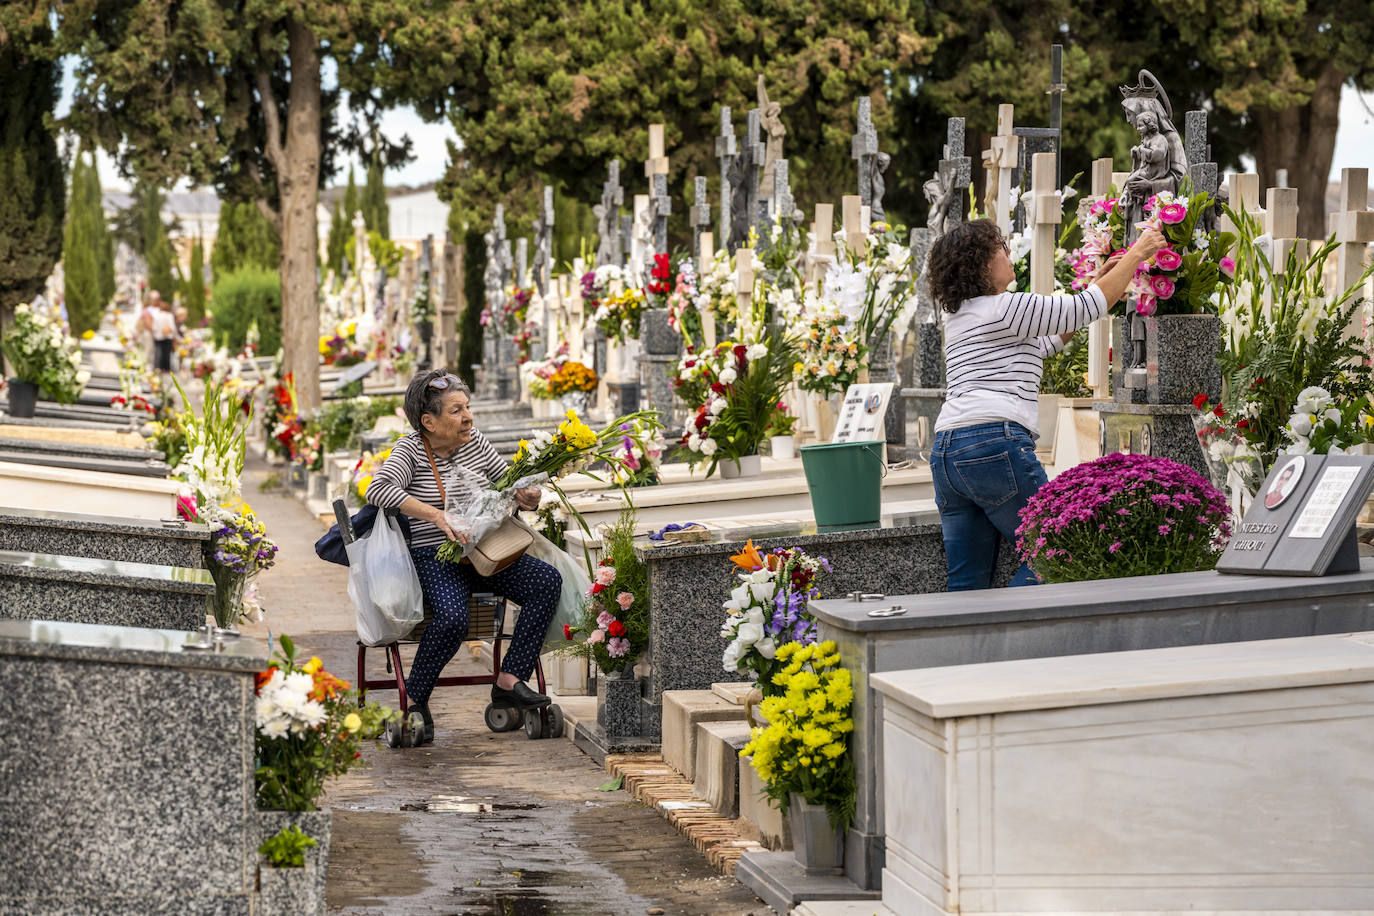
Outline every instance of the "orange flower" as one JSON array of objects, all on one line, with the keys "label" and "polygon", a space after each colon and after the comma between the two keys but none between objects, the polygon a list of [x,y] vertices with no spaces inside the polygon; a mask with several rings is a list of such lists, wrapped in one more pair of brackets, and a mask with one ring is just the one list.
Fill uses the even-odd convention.
[{"label": "orange flower", "polygon": [[261,688],[270,680],[272,675],[277,669],[276,665],[272,665],[265,670],[255,674],[255,693],[260,692]]},{"label": "orange flower", "polygon": [[323,669],[317,669],[313,675],[315,687],[311,694],[311,698],[319,702],[335,698],[340,690],[347,690],[350,686],[349,682],[337,678]]},{"label": "orange flower", "polygon": [[764,558],[759,553],[752,543],[752,538],[746,541],[745,547],[739,554],[731,556],[731,560],[741,569],[747,572],[757,571],[765,566]]}]

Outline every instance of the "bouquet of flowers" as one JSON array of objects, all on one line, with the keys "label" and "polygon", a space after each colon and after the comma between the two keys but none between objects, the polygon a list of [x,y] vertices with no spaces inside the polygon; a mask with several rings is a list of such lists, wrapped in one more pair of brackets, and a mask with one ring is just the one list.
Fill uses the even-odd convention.
[{"label": "bouquet of flowers", "polygon": [[1283,454],[1347,454],[1354,447],[1374,440],[1374,393],[1366,392],[1364,399],[1353,399],[1338,403],[1328,391],[1314,385],[1300,392],[1288,422],[1284,430],[1288,443],[1283,450]]},{"label": "bouquet of flowers", "polygon": [[655,308],[666,307],[667,299],[673,287],[673,273],[670,255],[666,253],[654,253],[653,258],[653,263],[648,280],[644,288],[646,308]]},{"label": "bouquet of flowers", "polygon": [[766,438],[770,416],[792,377],[793,352],[781,329],[775,328],[766,342],[749,345],[724,343],[718,347],[702,377],[711,379],[704,401],[686,421],[678,444],[688,450],[687,462],[694,465],[708,463],[707,476],[713,472],[719,462],[756,454],[760,443]]},{"label": "bouquet of flowers", "polygon": [[567,341],[562,341],[554,354],[543,360],[526,362],[521,368],[527,388],[534,399],[554,400],[558,397],[550,389],[550,379],[568,359],[569,347]]},{"label": "bouquet of flowers", "polygon": [[516,349],[516,357],[517,365],[522,365],[530,360],[531,346],[538,329],[537,323],[527,320],[513,336],[512,340]]},{"label": "bouquet of flowers", "polygon": [[296,459],[296,440],[304,429],[304,421],[299,415],[292,373],[286,373],[274,384],[264,412],[263,424],[266,435],[266,448],[289,461]]},{"label": "bouquet of flowers", "polygon": [[329,335],[322,335],[319,339],[319,351],[325,365],[351,366],[363,361],[366,357],[366,352],[359,344],[356,335],[359,322],[357,318],[352,318],[336,325],[334,333]]},{"label": "bouquet of flowers", "polygon": [[126,409],[145,412],[151,415],[156,415],[156,409],[142,394],[134,394],[127,397],[123,394],[112,395],[110,402],[110,407],[118,409]]},{"label": "bouquet of flowers", "polygon": [[661,427],[648,428],[641,422],[635,421],[621,426],[622,437],[619,443],[612,448],[609,472],[611,479],[623,487],[653,486],[659,482],[658,472],[665,444]]},{"label": "bouquet of flowers", "polygon": [[854,730],[851,709],[854,695],[851,674],[842,666],[834,641],[808,644],[790,643],[779,646],[776,658],[781,667],[771,678],[780,692],[763,700],[759,709],[769,725],[751,730],[751,741],[741,750],[741,757],[750,757],[769,798],[778,808],[784,808],[794,793],[808,803],[826,805],[832,826],[843,831],[851,823],[855,802],[855,782],[852,759],[848,753],[849,734]]},{"label": "bouquet of flowers", "polygon": [[202,507],[194,510],[197,519],[210,523],[212,534],[206,557],[206,565],[216,583],[216,593],[211,603],[211,611],[219,627],[228,628],[247,618],[251,609],[261,621],[262,610],[252,578],[274,565],[278,547],[267,535],[265,527],[245,502],[235,508],[228,505]]},{"label": "bouquet of flowers", "polygon": [[9,363],[16,379],[35,385],[49,398],[63,404],[73,403],[81,393],[91,375],[81,368],[81,352],[78,343],[69,336],[56,316],[22,303],[15,308],[12,322],[5,328],[0,347]]},{"label": "bouquet of flowers", "polygon": [[729,250],[721,249],[716,251],[710,268],[696,278],[694,300],[699,314],[728,327],[736,325],[740,318],[738,300],[735,287],[735,276],[732,268]]},{"label": "bouquet of flowers", "polygon": [[[204,391],[201,416],[188,409],[179,416],[178,422],[184,434],[186,453],[173,471],[173,476],[186,482],[196,494],[200,505],[220,506],[237,500],[240,494],[242,473],[246,452],[246,431],[252,415],[244,415],[240,402],[229,395],[224,385],[210,385]],[[177,387],[182,403],[190,403],[178,383]]]},{"label": "bouquet of flowers", "polygon": [[344,774],[361,761],[361,740],[379,735],[389,722],[399,720],[399,712],[371,701],[360,707],[349,683],[329,674],[316,656],[298,667],[293,642],[284,634],[280,639],[280,649],[267,669],[256,676],[255,720],[256,794],[258,807],[274,810],[313,811],[324,790],[324,780]]},{"label": "bouquet of flowers", "polygon": [[596,373],[580,361],[570,360],[561,364],[548,380],[549,390],[552,396],[556,398],[568,394],[578,392],[588,392],[596,390],[598,383]]},{"label": "bouquet of flowers", "polygon": [[818,580],[832,569],[824,557],[811,557],[799,548],[778,548],[762,556],[749,539],[742,551],[731,558],[737,569],[739,584],[722,607],[727,613],[720,635],[730,641],[723,655],[723,669],[729,673],[753,674],[756,685],[766,697],[778,695],[783,688],[773,679],[784,665],[778,654],[779,647],[789,643],[808,645],[816,641],[815,621],[807,609],[809,601],[820,596]]},{"label": "bouquet of flowers", "polygon": [[[1202,217],[1216,205],[1212,196],[1204,192],[1176,197],[1164,191],[1146,201],[1142,227],[1162,231],[1170,245],[1156,253],[1150,262],[1141,263],[1128,289],[1140,315],[1171,314],[1199,314],[1216,309],[1215,291],[1231,283],[1237,265],[1227,254],[1237,241],[1231,233],[1207,231]],[[1109,197],[1090,206],[1083,228],[1083,245],[1073,253],[1074,289],[1086,288],[1094,274],[1111,255],[1124,250],[1127,228],[1119,198]]]},{"label": "bouquet of flowers", "polygon": [[757,249],[766,284],[781,289],[795,289],[801,286],[807,248],[805,234],[789,219],[785,219],[779,211],[773,217],[768,232],[763,239],[751,240],[750,246]]},{"label": "bouquet of flowers", "polygon": [[715,351],[704,355],[697,353],[694,344],[687,344],[672,380],[675,394],[694,409],[706,401],[710,386],[715,379],[712,363],[715,356],[725,344],[718,346]]},{"label": "bouquet of flowers", "polygon": [[802,331],[797,344],[798,358],[793,367],[794,379],[800,389],[825,397],[833,393],[843,393],[857,378],[861,358],[867,351],[851,321],[833,303],[817,300],[812,301],[800,317]]},{"label": "bouquet of flowers", "polygon": [[1166,459],[1142,455],[1113,454],[1066,470],[1037,491],[1020,513],[1022,522],[1016,531],[1020,556],[1044,582],[1064,582],[1194,571],[1212,568],[1231,535],[1230,512],[1224,495],[1191,468]]},{"label": "bouquet of flowers", "polygon": [[644,291],[629,287],[600,300],[592,318],[608,340],[616,340],[622,345],[631,339],[638,339],[642,315],[647,307]]},{"label": "bouquet of flowers", "polygon": [[572,644],[565,650],[569,654],[591,658],[603,673],[624,671],[631,668],[648,643],[650,618],[648,600],[647,566],[636,557],[634,550],[634,516],[632,510],[626,510],[604,537],[607,556],[598,563],[581,620],[576,626],[564,624],[564,637]]},{"label": "bouquet of flowers", "polygon": [[701,316],[696,303],[697,289],[695,264],[690,256],[679,259],[673,291],[667,298],[668,322],[683,338],[685,343],[690,345],[695,341],[703,339],[703,329]]},{"label": "bouquet of flowers", "polygon": [[790,412],[785,402],[779,401],[770,415],[766,435],[769,437],[792,436],[798,418]]}]

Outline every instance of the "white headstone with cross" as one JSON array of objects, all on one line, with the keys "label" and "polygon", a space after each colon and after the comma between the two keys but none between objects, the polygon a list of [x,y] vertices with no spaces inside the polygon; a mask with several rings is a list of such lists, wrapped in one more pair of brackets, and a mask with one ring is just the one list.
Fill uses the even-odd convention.
[{"label": "white headstone with cross", "polygon": [[997,132],[990,140],[989,148],[983,151],[983,162],[987,177],[985,201],[985,210],[988,216],[1005,236],[1010,233],[1012,212],[1010,193],[1012,170],[1016,167],[1018,159],[1018,139],[1014,133],[1014,105],[1003,104],[998,106]]},{"label": "white headstone with cross", "polygon": [[[1332,293],[1338,295],[1359,281],[1369,260],[1369,244],[1374,241],[1374,210],[1368,209],[1368,168],[1347,168],[1342,170],[1340,200],[1338,210],[1328,215],[1328,233],[1334,234],[1338,247],[1336,254],[1337,262]],[[1371,349],[1371,341],[1366,338],[1366,323],[1374,314],[1371,310],[1366,289],[1366,305],[1352,316],[1348,334],[1364,339],[1367,354]]]},{"label": "white headstone with cross", "polygon": [[[1265,224],[1265,212],[1262,206],[1259,176],[1253,173],[1232,173],[1227,176],[1228,204],[1231,210],[1238,213],[1245,212],[1258,221],[1262,231]],[[1237,228],[1229,216],[1223,216],[1220,230],[1236,234]]]},{"label": "white headstone with cross", "polygon": [[834,236],[834,208],[832,203],[816,204],[814,219],[811,227],[812,243],[808,254],[806,279],[809,286],[823,278],[836,259],[836,246]]},{"label": "white headstone with cross", "polygon": [[[1110,373],[1111,317],[1104,317],[1089,325],[1087,386],[1092,390],[1092,397],[1101,400],[1110,399]],[[1110,157],[1094,160],[1091,167],[1090,200],[1100,201],[1106,198],[1113,183],[1113,161]]]},{"label": "white headstone with cross", "polygon": [[861,257],[865,253],[867,216],[860,197],[856,195],[847,195],[842,198],[842,222],[845,244],[851,253]]},{"label": "white headstone with cross", "polygon": [[754,255],[753,249],[742,247],[735,251],[735,288],[740,319],[737,337],[741,340],[756,340],[758,330],[753,325],[753,299],[754,273],[752,260]]},{"label": "white headstone with cross", "polygon": [[1054,290],[1055,249],[1058,238],[1058,226],[1063,221],[1062,204],[1056,184],[1057,161],[1054,153],[1037,153],[1032,158],[1031,202],[1026,209],[1032,226],[1031,270],[1030,279],[1032,293],[1051,294]]}]

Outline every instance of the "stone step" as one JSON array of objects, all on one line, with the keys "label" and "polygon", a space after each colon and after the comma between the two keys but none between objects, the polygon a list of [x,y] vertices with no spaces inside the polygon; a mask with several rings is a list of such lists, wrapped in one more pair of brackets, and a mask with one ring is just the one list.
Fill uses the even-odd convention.
[{"label": "stone step", "polygon": [[663,714],[662,755],[665,762],[688,781],[694,780],[699,736],[698,725],[712,722],[744,720],[743,707],[730,703],[718,696],[711,690],[672,690],[663,692]]},{"label": "stone step", "polygon": [[693,788],[695,794],[710,803],[714,809],[732,818],[739,816],[739,791],[740,753],[750,740],[750,727],[746,721],[703,722],[697,725],[696,760]]},{"label": "stone step", "polygon": [[82,513],[6,508],[0,508],[0,550],[50,554],[198,569],[204,566],[203,552],[210,539],[210,529],[205,525],[173,520],[159,522]]},{"label": "stone step", "polygon": [[207,597],[214,593],[214,582],[207,570],[90,558],[5,550],[0,552],[0,618],[65,621],[113,626],[130,626],[191,631],[205,625]]}]

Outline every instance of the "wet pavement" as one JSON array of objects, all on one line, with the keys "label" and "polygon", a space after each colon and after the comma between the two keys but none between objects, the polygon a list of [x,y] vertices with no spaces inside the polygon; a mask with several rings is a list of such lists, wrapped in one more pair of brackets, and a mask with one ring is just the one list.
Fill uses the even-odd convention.
[{"label": "wet pavement", "polygon": [[[474,916],[543,916],[547,914],[772,914],[770,909],[733,878],[720,876],[691,845],[652,809],[634,802],[623,791],[598,791],[609,777],[566,739],[529,740],[523,730],[494,735],[482,721],[489,687],[457,687],[437,689],[430,703],[436,720],[436,743],[420,749],[391,750],[379,745],[364,748],[367,764],[332,783],[325,801],[333,812],[327,898],[330,913],[467,914]],[[321,656],[330,671],[351,681],[357,676],[353,610],[346,593],[346,569],[317,560],[311,546],[324,529],[294,497],[257,490],[268,468],[249,463],[244,492],[280,546],[278,565],[260,578],[267,619],[244,628],[255,635],[289,633],[303,653]],[[489,662],[464,648],[445,671],[446,675],[490,672]],[[384,676],[380,653],[369,664],[369,677]],[[380,703],[395,702],[395,690],[375,694]]]}]

